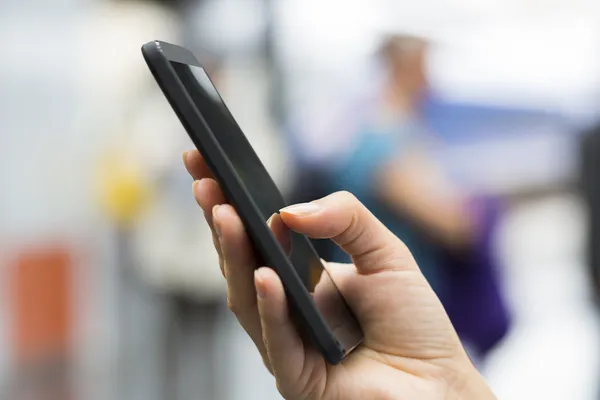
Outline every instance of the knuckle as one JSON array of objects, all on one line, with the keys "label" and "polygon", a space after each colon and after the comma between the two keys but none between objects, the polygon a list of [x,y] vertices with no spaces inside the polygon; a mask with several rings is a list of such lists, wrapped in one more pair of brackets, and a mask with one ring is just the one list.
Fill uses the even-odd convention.
[{"label": "knuckle", "polygon": [[345,247],[351,247],[355,245],[363,236],[364,231],[362,226],[359,222],[357,213],[351,213],[350,220],[344,230],[340,232],[337,238],[341,245]]},{"label": "knuckle", "polygon": [[275,375],[274,374],[270,361],[267,356],[264,356],[263,354],[262,359],[263,363],[265,367],[269,372],[271,375]]},{"label": "knuckle", "polygon": [[276,381],[276,385],[277,389],[281,395],[285,399],[300,398],[304,399],[308,399],[315,398],[310,395],[305,395],[300,388],[297,387],[297,385],[289,382],[284,382],[275,375]]},{"label": "knuckle", "polygon": [[222,257],[223,252],[222,251],[222,246],[220,241],[216,234],[213,234],[213,245],[218,254]]},{"label": "knuckle", "polygon": [[268,344],[267,339],[264,333],[263,331],[261,339],[263,344],[264,345],[267,352],[268,352]]},{"label": "knuckle", "polygon": [[227,275],[226,266],[224,261],[222,257],[220,257],[219,260],[219,266],[224,278],[227,279]]},{"label": "knuckle", "polygon": [[351,203],[357,203],[358,201],[357,197],[352,193],[346,190],[345,190],[337,193],[340,198],[346,202]]},{"label": "knuckle", "polygon": [[228,297],[227,302],[227,306],[229,310],[233,313],[237,315],[239,311],[239,306],[233,301],[232,301],[230,297]]},{"label": "knuckle", "polygon": [[291,398],[288,388],[287,388],[283,385],[281,383],[279,379],[276,379],[276,385],[277,389],[283,398]]}]

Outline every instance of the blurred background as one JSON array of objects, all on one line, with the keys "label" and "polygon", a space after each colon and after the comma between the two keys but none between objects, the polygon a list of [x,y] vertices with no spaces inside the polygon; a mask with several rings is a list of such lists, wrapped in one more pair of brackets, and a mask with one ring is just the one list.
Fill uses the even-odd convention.
[{"label": "blurred background", "polygon": [[[600,3],[593,0],[368,0],[60,0],[5,0],[0,3],[0,277],[0,397],[10,399],[210,399],[278,399],[276,388],[249,340],[228,311],[216,257],[201,214],[191,195],[191,180],[184,171],[180,153],[192,145],[145,66],[139,47],[154,38],[193,48],[282,191],[293,201],[311,200],[337,189],[351,190],[410,246],[450,313],[467,348],[500,399],[600,399],[600,331],[597,302],[600,285],[600,57]],[[332,259],[342,257],[328,243],[316,243],[321,253]]]}]

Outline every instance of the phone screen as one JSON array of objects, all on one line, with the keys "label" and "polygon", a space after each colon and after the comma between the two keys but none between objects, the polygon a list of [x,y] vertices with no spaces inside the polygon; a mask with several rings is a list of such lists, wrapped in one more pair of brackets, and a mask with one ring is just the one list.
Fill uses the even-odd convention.
[{"label": "phone screen", "polygon": [[[180,80],[213,133],[218,143],[232,164],[244,186],[256,203],[265,221],[286,205],[282,195],[226,106],[218,92],[203,68],[175,62],[171,62]],[[305,236],[291,232],[291,247],[289,257],[291,262],[327,323],[329,327],[342,347],[348,352],[362,340],[362,333],[356,321],[323,264]]]}]

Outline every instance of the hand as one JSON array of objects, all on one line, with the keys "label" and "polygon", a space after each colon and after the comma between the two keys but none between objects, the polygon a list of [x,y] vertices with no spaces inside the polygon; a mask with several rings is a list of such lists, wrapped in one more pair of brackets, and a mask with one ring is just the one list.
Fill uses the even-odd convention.
[{"label": "hand", "polygon": [[337,366],[328,365],[317,350],[302,341],[290,319],[283,286],[275,272],[257,264],[251,244],[236,210],[228,203],[198,151],[191,151],[184,154],[185,166],[194,179],[194,194],[213,232],[214,245],[219,255],[221,270],[227,281],[228,304],[259,350],[267,367],[275,376],[279,390],[286,399],[334,400],[363,399],[473,399],[482,400],[494,398],[468,358],[441,304],[423,276],[406,246],[376,219],[358,200],[348,193],[337,193],[311,203],[289,207],[270,219],[271,228],[280,240],[284,240],[281,234],[286,227],[314,238],[330,238],[352,256],[355,265],[328,264],[327,268],[359,321],[365,336],[364,343]]}]

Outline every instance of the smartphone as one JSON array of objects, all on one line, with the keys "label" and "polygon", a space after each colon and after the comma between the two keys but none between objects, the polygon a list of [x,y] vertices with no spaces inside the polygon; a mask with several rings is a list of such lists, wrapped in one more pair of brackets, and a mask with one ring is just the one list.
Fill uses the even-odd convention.
[{"label": "smartphone", "polygon": [[358,323],[309,240],[306,236],[291,232],[291,248],[284,250],[265,221],[287,205],[277,187],[227,107],[204,69],[189,50],[175,45],[159,41],[146,43],[142,48],[142,53],[153,76],[193,142],[200,152],[220,185],[226,197],[239,214],[261,262],[270,267],[278,274],[284,286],[293,319],[301,335],[319,349],[330,364],[337,364],[362,342],[363,335]]}]

